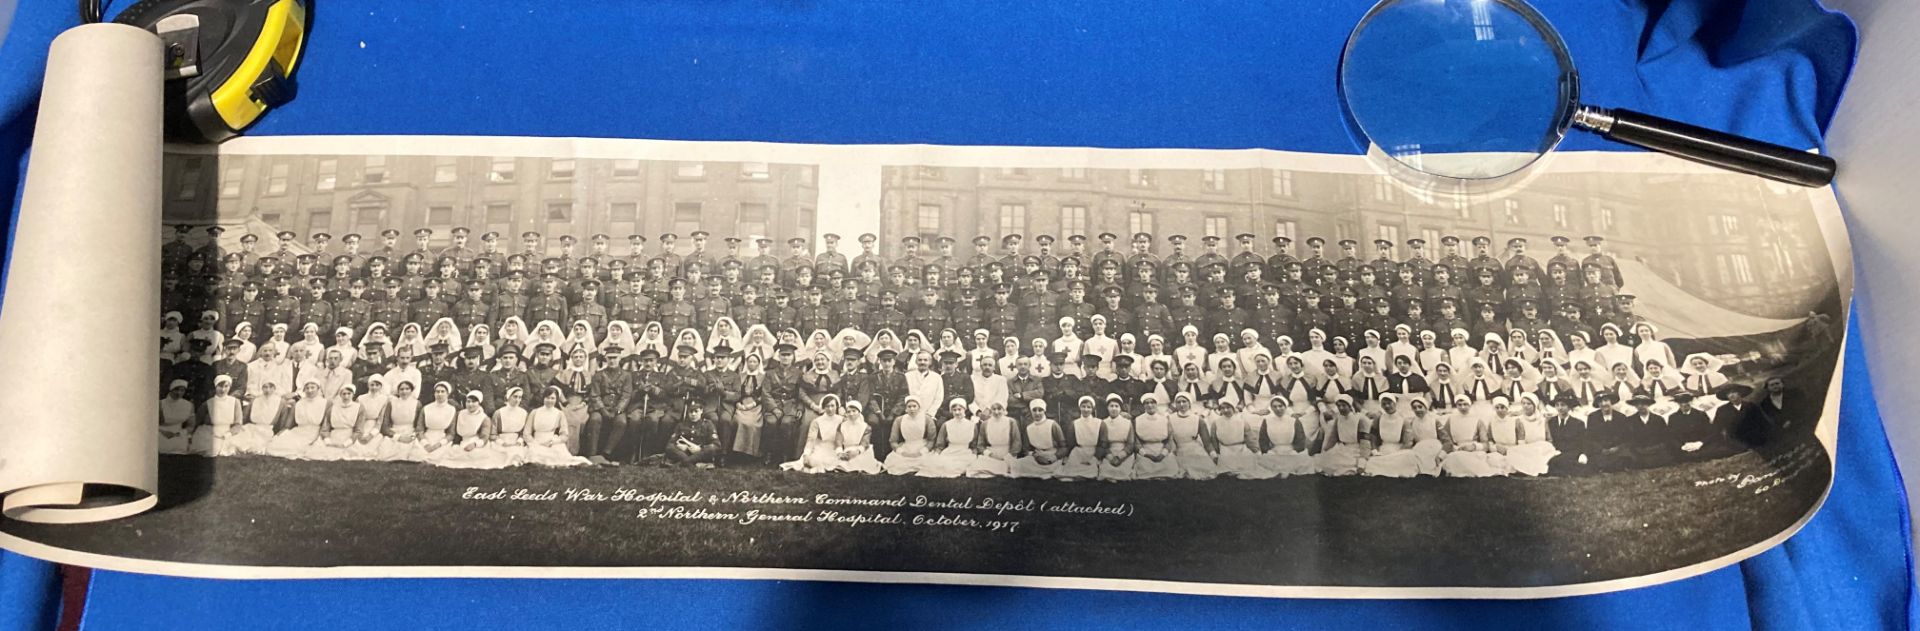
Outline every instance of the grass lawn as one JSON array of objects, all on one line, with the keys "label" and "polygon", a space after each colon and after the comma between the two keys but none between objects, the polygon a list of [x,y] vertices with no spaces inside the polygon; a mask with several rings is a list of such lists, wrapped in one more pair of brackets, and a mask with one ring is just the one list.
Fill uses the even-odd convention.
[{"label": "grass lawn", "polygon": [[[680,470],[649,468],[454,470],[405,463],[301,462],[258,457],[222,458],[162,457],[163,503],[159,510],[117,522],[55,527],[6,522],[7,533],[65,548],[104,554],[197,563],[288,566],[388,565],[691,566],[946,572],[1321,586],[1542,586],[1623,578],[1710,561],[1754,544],[1790,526],[1814,506],[1830,478],[1830,461],[1816,445],[1766,459],[1755,453],[1661,469],[1572,478],[1411,479],[1302,477],[1261,481],[1168,481],[1120,483],[902,478],[845,474],[816,476],[765,469]],[[819,505],[817,493],[840,498],[971,500],[975,508]],[[851,516],[968,520],[972,525],[851,524],[823,519],[829,511]],[[470,487],[482,492],[554,491],[553,499],[463,499]],[[693,502],[620,501],[619,490],[701,496]],[[805,503],[711,501],[738,492],[801,498]],[[1044,511],[1068,502],[1119,508],[1125,515]],[[767,516],[812,516],[812,521],[744,521],[750,509]],[[568,501],[565,489],[604,492],[607,501]],[[1034,502],[1002,512],[978,508],[989,499]],[[684,519],[695,509],[714,517]]]}]

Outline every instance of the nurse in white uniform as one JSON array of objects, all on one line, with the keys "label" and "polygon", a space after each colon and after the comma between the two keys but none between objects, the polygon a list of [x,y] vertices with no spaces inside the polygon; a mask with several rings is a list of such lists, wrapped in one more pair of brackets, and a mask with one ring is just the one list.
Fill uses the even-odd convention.
[{"label": "nurse in white uniform", "polygon": [[912,475],[919,471],[923,461],[929,454],[936,435],[936,427],[934,419],[926,413],[919,398],[909,395],[904,400],[904,414],[894,420],[891,428],[890,443],[892,447],[883,467],[885,472],[894,475]]},{"label": "nurse in white uniform", "polygon": [[542,393],[540,406],[528,412],[527,420],[530,430],[527,451],[527,461],[533,464],[551,467],[570,467],[592,465],[589,459],[575,455],[568,450],[566,416],[560,406],[566,397],[559,387],[548,387]]},{"label": "nurse in white uniform", "polygon": [[203,406],[205,423],[194,429],[191,443],[193,453],[205,456],[225,456],[237,453],[237,447],[234,440],[237,436],[236,431],[244,421],[243,407],[239,398],[231,394],[232,378],[225,374],[214,377],[214,393]]},{"label": "nurse in white uniform", "polygon": [[927,456],[916,474],[921,477],[946,478],[960,477],[979,454],[976,446],[978,442],[978,421],[971,417],[966,400],[955,398],[948,403],[949,419],[940,424],[937,434],[933,453]]},{"label": "nurse in white uniform", "polygon": [[1030,421],[1025,425],[1021,439],[1026,447],[1026,454],[1013,462],[1012,471],[1014,477],[1048,479],[1055,477],[1062,468],[1061,449],[1066,443],[1065,433],[1060,424],[1046,414],[1046,402],[1036,398],[1029,403]]},{"label": "nurse in white uniform", "polygon": [[1095,479],[1099,472],[1099,450],[1101,442],[1102,421],[1094,415],[1096,403],[1092,396],[1081,396],[1077,402],[1077,415],[1067,427],[1070,431],[1069,442],[1061,467],[1055,474],[1055,478],[1066,480]]},{"label": "nurse in white uniform", "polygon": [[1192,396],[1183,391],[1174,396],[1172,413],[1168,416],[1169,428],[1175,453],[1175,459],[1186,479],[1209,480],[1219,476],[1220,470],[1215,461],[1207,424],[1203,418],[1204,410],[1195,410]]},{"label": "nurse in white uniform", "polygon": [[158,432],[160,453],[171,454],[185,454],[191,451],[192,426],[195,415],[194,405],[185,397],[190,384],[185,380],[174,380],[169,385],[167,396],[160,401],[160,408]]},{"label": "nurse in white uniform", "polygon": [[989,405],[985,420],[980,421],[979,432],[981,444],[980,453],[966,469],[965,476],[976,478],[1011,476],[1011,464],[1021,450],[1019,423],[1007,415],[1003,403],[994,403]]}]

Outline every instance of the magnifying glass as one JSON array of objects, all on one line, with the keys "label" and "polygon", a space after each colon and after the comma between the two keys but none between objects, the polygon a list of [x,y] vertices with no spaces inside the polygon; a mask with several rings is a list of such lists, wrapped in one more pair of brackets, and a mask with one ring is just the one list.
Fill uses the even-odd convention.
[{"label": "magnifying glass", "polygon": [[1571,127],[1686,159],[1793,184],[1816,187],[1831,183],[1837,166],[1833,158],[1623,109],[1608,109],[1580,103],[1578,75],[1564,41],[1542,15],[1521,0],[1382,0],[1361,19],[1346,43],[1339,73],[1340,92],[1348,115],[1378,152],[1415,171],[1452,180],[1491,180],[1519,173],[1557,146]]}]

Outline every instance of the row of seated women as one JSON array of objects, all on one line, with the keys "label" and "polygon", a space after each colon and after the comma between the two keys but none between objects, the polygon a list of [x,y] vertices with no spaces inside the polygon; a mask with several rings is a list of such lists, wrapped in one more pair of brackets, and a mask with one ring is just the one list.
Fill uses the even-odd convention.
[{"label": "row of seated women", "polygon": [[[1443,475],[1462,477],[1545,474],[1560,451],[1551,442],[1548,418],[1575,419],[1567,409],[1548,410],[1533,393],[1524,395],[1516,406],[1502,396],[1478,403],[1462,395],[1453,410],[1430,410],[1426,398],[1386,394],[1376,401],[1359,401],[1342,394],[1326,405],[1293,405],[1283,396],[1243,408],[1222,399],[1197,404],[1192,394],[1180,392],[1167,401],[1155,393],[1143,397],[1142,414],[1130,417],[1120,396],[1108,396],[1106,418],[1097,417],[1095,397],[1080,397],[1072,421],[1062,424],[1049,415],[1045,401],[1031,401],[1023,419],[1015,419],[997,402],[983,409],[960,398],[947,403],[948,420],[940,421],[914,397],[906,399],[906,413],[893,423],[889,454],[876,459],[858,401],[844,404],[830,394],[823,402],[824,412],[810,422],[803,455],[782,468],[813,473],[845,472],[933,477],[1011,477],[1073,480],[1208,479],[1219,477],[1258,479],[1309,474],[1405,477]],[[1572,408],[1571,398],[1560,400],[1555,408]]]},{"label": "row of seated women", "polygon": [[261,396],[245,403],[231,392],[231,379],[223,375],[215,379],[214,394],[204,405],[204,414],[196,414],[195,406],[184,396],[188,386],[183,380],[170,384],[169,395],[160,402],[159,446],[162,453],[220,456],[251,454],[303,460],[334,461],[353,460],[418,462],[456,468],[500,468],[525,464],[558,467],[587,465],[589,460],[574,455],[569,447],[562,394],[558,388],[547,388],[530,407],[521,388],[507,390],[505,405],[487,414],[479,391],[455,400],[451,386],[444,382],[434,385],[431,401],[423,403],[414,396],[412,383],[401,381],[389,395],[380,376],[370,377],[364,395],[348,384],[328,397],[317,380],[304,383],[299,397],[284,396],[268,383]]}]

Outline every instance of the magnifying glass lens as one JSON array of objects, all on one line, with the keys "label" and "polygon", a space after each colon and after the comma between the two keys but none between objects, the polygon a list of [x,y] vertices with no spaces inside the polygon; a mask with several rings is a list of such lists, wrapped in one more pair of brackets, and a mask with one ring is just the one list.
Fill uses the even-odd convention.
[{"label": "magnifying glass lens", "polygon": [[1390,0],[1376,7],[1352,34],[1342,60],[1340,88],[1349,115],[1379,151],[1410,168],[1433,175],[1461,179],[1493,179],[1519,171],[1556,146],[1564,134],[1577,89],[1570,58],[1547,26],[1501,0]]}]

